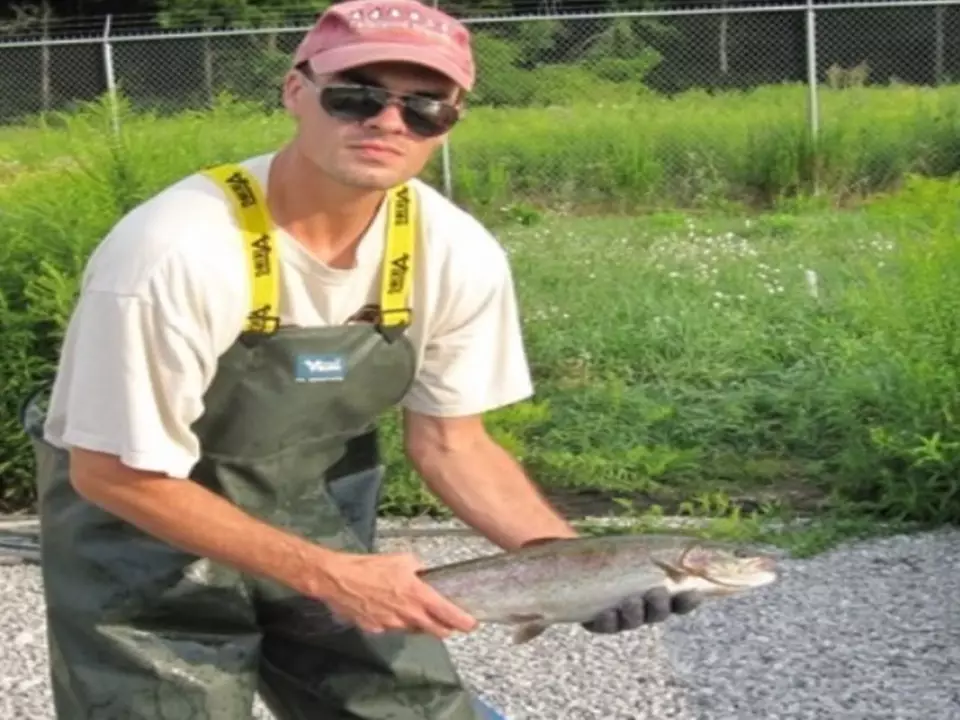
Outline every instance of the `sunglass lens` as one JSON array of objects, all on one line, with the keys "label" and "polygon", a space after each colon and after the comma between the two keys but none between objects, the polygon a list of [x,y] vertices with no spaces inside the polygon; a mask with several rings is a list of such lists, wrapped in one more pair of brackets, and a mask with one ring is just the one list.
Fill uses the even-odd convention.
[{"label": "sunglass lens", "polygon": [[365,120],[375,116],[384,109],[386,102],[386,97],[380,97],[373,88],[342,86],[324,88],[320,96],[322,106],[331,115],[338,118],[351,121]]},{"label": "sunglass lens", "polygon": [[[364,121],[376,116],[383,111],[389,101],[389,93],[379,88],[360,86],[327,86],[320,92],[320,102],[325,111],[335,118],[351,122]],[[407,97],[402,103],[402,112],[404,120],[412,131],[424,137],[432,137],[447,131],[455,124],[459,116],[456,108],[440,101],[422,97]]]},{"label": "sunglass lens", "polygon": [[405,121],[412,131],[426,137],[438,135],[450,129],[459,117],[454,108],[444,103],[427,99],[411,98],[405,103],[403,116]]}]

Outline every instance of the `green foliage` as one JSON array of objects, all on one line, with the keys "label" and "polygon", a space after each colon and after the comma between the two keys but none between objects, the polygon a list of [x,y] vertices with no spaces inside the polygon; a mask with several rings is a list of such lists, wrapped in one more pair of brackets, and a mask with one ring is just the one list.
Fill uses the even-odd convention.
[{"label": "green foliage", "polygon": [[225,28],[280,27],[286,25],[301,25],[333,3],[329,0],[284,0],[283,4],[272,0],[157,0],[157,18],[160,25],[166,28],[180,28],[192,26],[207,28]]},{"label": "green foliage", "polygon": [[[730,202],[768,205],[815,190],[840,203],[896,187],[911,172],[947,177],[960,167],[960,88],[953,86],[932,90],[904,87],[821,91],[822,121],[817,148],[811,141],[804,109],[805,89],[800,86],[763,87],[749,92],[709,93],[694,91],[667,98],[644,91],[640,85],[585,78],[586,70],[537,69],[529,86],[506,79],[492,81],[501,96],[523,94],[532,106],[536,93],[545,99],[537,107],[475,107],[451,140],[460,197],[474,207],[500,208],[520,201],[552,207],[604,207],[633,212],[654,207],[713,207]],[[550,73],[555,71],[567,79],[550,82]]]},{"label": "green foliage", "polygon": [[[490,419],[531,472],[556,495],[604,492],[633,512],[639,507],[713,519],[709,531],[724,536],[761,535],[760,517],[829,510],[836,518],[829,528],[781,537],[813,549],[864,530],[861,517],[879,517],[899,528],[910,522],[932,523],[960,521],[960,396],[957,391],[960,362],[960,252],[955,241],[960,216],[960,184],[911,176],[902,192],[874,199],[862,209],[840,214],[817,208],[748,216],[716,213],[705,217],[671,213],[629,218],[568,218],[549,216],[531,227],[509,226],[500,231],[517,273],[526,334],[538,384],[537,400]],[[397,497],[412,498],[420,491],[396,444],[389,443]]]},{"label": "green foliage", "polygon": [[[602,493],[640,506],[741,517],[746,508],[840,509],[898,520],[933,522],[960,518],[957,372],[960,367],[960,253],[954,240],[960,219],[960,185],[919,175],[951,175],[958,160],[958,89],[856,88],[823,93],[823,134],[816,153],[804,128],[802,88],[770,87],[747,93],[655,97],[637,84],[592,81],[592,93],[620,92],[615,101],[592,97],[541,107],[476,107],[451,142],[458,198],[497,225],[512,257],[537,386],[537,400],[490,416],[491,431],[558,497]],[[121,214],[159,188],[208,163],[264,152],[280,145],[292,127],[284,116],[223,95],[210,110],[163,117],[121,106],[122,144],[114,144],[106,106],[93,106],[76,115],[51,115],[31,127],[0,132],[0,205],[6,209],[0,232],[0,331],[8,344],[0,363],[0,474],[5,502],[19,506],[32,500],[30,451],[16,424],[17,404],[52,369],[86,256]],[[391,477],[384,509],[407,514],[438,509],[402,456],[395,415],[384,426]],[[857,194],[867,199],[858,209],[840,213],[831,207]],[[587,214],[610,205],[632,211],[625,216]],[[737,202],[764,200],[764,213],[753,214]],[[541,79],[574,71],[538,66]],[[807,270],[816,272],[816,294],[808,283]],[[436,163],[424,178],[439,181]],[[822,194],[809,195],[815,176]]]}]

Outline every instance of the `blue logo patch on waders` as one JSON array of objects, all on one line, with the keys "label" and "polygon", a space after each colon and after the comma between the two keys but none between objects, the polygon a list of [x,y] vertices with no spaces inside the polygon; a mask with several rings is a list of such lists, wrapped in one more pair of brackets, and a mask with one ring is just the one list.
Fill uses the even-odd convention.
[{"label": "blue logo patch on waders", "polygon": [[344,380],[347,369],[347,364],[345,356],[340,354],[301,354],[296,357],[295,378],[297,382],[339,382]]}]

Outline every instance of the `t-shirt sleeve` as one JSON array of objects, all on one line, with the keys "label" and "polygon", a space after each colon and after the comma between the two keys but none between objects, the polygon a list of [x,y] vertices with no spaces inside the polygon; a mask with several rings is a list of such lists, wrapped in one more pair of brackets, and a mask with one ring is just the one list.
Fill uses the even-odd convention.
[{"label": "t-shirt sleeve", "polygon": [[95,290],[84,296],[75,313],[75,334],[67,376],[57,380],[65,382],[65,423],[62,439],[65,444],[118,455],[125,464],[133,468],[181,477],[186,476],[198,457],[198,443],[189,426],[202,412],[202,393],[208,381],[206,357],[194,339],[171,326],[158,308],[144,299]]},{"label": "t-shirt sleeve", "polygon": [[533,385],[525,351],[513,278],[506,254],[496,244],[494,252],[484,254],[483,262],[453,263],[461,269],[447,278],[450,296],[449,307],[429,330],[417,376],[402,404],[407,409],[428,415],[453,417],[480,414],[527,399],[533,394]]},{"label": "t-shirt sleeve", "polygon": [[135,469],[185,478],[199,458],[200,444],[191,427],[204,410],[203,395],[214,376],[219,355],[233,332],[239,332],[243,316],[232,308],[242,307],[224,282],[216,282],[216,273],[206,272],[172,256],[156,267],[145,287],[135,293],[97,287],[96,282],[84,289],[71,319],[54,388],[58,414],[49,421],[57,424],[60,445],[79,447],[117,455],[123,463]]}]

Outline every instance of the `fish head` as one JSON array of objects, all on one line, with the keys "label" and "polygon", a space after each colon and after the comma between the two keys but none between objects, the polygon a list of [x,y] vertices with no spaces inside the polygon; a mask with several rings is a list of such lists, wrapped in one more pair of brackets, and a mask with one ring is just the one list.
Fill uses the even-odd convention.
[{"label": "fish head", "polygon": [[767,585],[775,581],[778,577],[775,558],[766,555],[744,551],[704,546],[694,544],[687,548],[673,565],[674,571],[688,579],[682,585],[693,587],[708,595],[727,595]]}]

